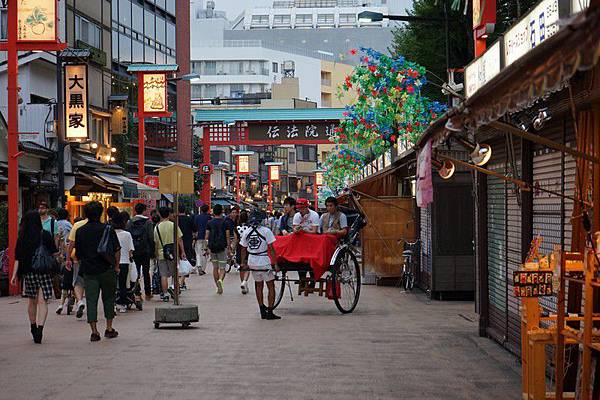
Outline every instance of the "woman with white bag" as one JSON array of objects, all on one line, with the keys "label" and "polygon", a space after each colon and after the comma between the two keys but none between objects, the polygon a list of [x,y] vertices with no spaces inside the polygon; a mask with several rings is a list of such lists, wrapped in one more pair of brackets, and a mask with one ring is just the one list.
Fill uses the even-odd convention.
[{"label": "woman with white bag", "polygon": [[132,302],[128,295],[129,284],[130,282],[129,276],[130,262],[133,256],[134,246],[131,234],[125,230],[125,219],[121,212],[112,218],[112,224],[118,238],[121,247],[120,266],[119,265],[120,271],[118,277],[118,293],[116,301],[117,310],[121,313],[125,313]]}]

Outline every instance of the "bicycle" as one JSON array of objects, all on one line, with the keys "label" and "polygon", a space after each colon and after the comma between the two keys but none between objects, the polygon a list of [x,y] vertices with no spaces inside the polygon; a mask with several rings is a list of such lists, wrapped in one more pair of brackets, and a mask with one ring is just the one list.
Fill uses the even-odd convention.
[{"label": "bicycle", "polygon": [[409,242],[404,239],[404,249],[402,253],[404,260],[402,267],[402,270],[400,282],[400,287],[403,287],[405,291],[411,291],[414,287],[415,279],[416,275],[414,269],[415,271],[415,266],[413,260],[413,250],[419,242],[419,239],[414,242]]}]

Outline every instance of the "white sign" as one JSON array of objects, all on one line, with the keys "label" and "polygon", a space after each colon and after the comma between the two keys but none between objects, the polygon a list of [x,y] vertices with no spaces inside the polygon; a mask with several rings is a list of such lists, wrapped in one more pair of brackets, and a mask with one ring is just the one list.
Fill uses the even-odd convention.
[{"label": "white sign", "polygon": [[505,67],[511,64],[542,42],[558,32],[559,28],[557,23],[559,19],[559,0],[544,0],[534,8],[523,18],[509,30],[504,34],[504,55]]},{"label": "white sign", "polygon": [[166,74],[162,73],[156,74],[143,74],[144,96],[144,113],[162,113],[167,111],[167,107]]},{"label": "white sign", "polygon": [[480,88],[488,82],[500,72],[501,68],[501,59],[500,42],[496,42],[481,56],[468,65],[465,70],[465,91],[466,97],[470,97]]},{"label": "white sign", "polygon": [[65,115],[66,139],[87,139],[88,135],[88,95],[87,65],[65,65]]},{"label": "white sign", "polygon": [[33,42],[57,42],[57,4],[56,0],[20,0],[14,2],[17,4],[18,38],[19,41]]}]

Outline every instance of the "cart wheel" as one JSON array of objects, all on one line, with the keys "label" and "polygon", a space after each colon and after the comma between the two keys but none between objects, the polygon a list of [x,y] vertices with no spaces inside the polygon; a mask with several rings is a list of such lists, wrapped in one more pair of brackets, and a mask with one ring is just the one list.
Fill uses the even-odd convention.
[{"label": "cart wheel", "polygon": [[189,322],[184,322],[182,323],[181,324],[183,328],[187,328],[192,324]]},{"label": "cart wheel", "polygon": [[273,309],[276,309],[281,302],[285,292],[287,279],[286,281],[286,273],[282,271],[280,271],[275,273],[276,277],[275,282],[274,280],[275,287],[276,297]]},{"label": "cart wheel", "polygon": [[157,329],[161,326],[160,325],[158,322],[154,322],[154,328]]},{"label": "cart wheel", "polygon": [[334,263],[334,270],[332,276],[332,286],[335,305],[341,313],[351,313],[355,308],[358,302],[360,296],[361,282],[360,268],[356,257],[352,251],[346,248],[338,253]]}]

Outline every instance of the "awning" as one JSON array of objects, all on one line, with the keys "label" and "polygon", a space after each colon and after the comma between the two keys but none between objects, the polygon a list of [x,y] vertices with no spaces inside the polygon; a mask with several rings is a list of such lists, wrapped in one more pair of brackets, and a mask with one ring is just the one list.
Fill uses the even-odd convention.
[{"label": "awning", "polygon": [[416,144],[419,149],[430,139],[434,139],[434,145],[444,140],[453,130],[476,129],[499,119],[506,114],[521,111],[531,106],[534,102],[547,95],[565,88],[570,78],[578,71],[588,70],[596,65],[600,56],[600,7],[590,6],[586,11],[579,14],[558,32],[537,46],[522,57],[503,70],[460,105],[450,110],[428,128]]},{"label": "awning", "polygon": [[135,199],[160,200],[160,195],[159,190],[121,175],[116,175],[99,172],[95,172],[93,173],[109,184],[121,186],[124,198]]}]

